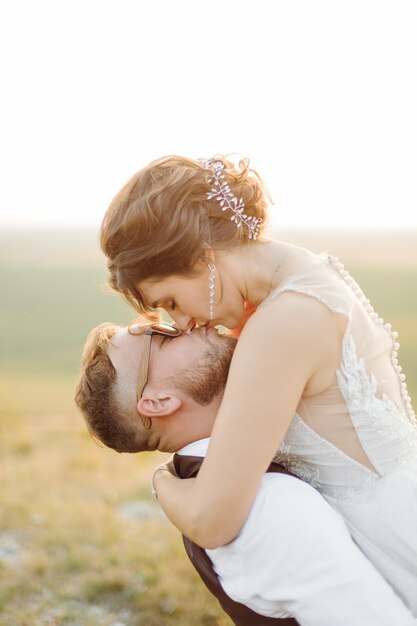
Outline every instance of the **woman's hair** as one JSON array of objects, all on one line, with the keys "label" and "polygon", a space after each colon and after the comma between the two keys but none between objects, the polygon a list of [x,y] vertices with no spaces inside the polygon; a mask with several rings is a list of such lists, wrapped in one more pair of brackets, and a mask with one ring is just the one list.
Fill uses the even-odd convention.
[{"label": "woman's hair", "polygon": [[[233,212],[229,209],[224,211],[216,198],[206,198],[212,187],[209,181],[214,174],[200,162],[178,156],[169,156],[154,161],[134,175],[113,199],[105,215],[101,228],[101,246],[108,259],[109,285],[124,296],[140,312],[149,314],[150,310],[142,296],[137,284],[147,279],[160,279],[168,276],[191,274],[196,262],[204,258],[207,245],[216,251],[229,250],[247,243],[250,239],[248,230],[244,224],[239,229],[231,219]],[[244,200],[246,216],[262,220],[261,229],[265,224],[269,195],[259,175],[249,167],[249,159],[242,159],[235,165],[223,156],[217,154],[213,160],[223,162],[225,179],[235,197]]]}]

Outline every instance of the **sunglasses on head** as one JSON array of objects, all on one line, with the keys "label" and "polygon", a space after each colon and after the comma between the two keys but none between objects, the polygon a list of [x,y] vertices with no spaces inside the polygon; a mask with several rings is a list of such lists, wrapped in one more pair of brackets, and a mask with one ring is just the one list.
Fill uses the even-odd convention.
[{"label": "sunglasses on head", "polygon": [[[172,338],[180,336],[182,332],[181,330],[167,324],[162,324],[157,323],[153,324],[147,325],[134,324],[128,327],[128,332],[132,335],[139,335],[144,334],[144,338],[141,357],[139,363],[137,383],[137,402],[141,398],[148,379],[150,358],[150,353],[152,337],[154,334],[171,337]],[[148,429],[152,426],[152,422],[149,417],[140,415],[145,428]]]}]

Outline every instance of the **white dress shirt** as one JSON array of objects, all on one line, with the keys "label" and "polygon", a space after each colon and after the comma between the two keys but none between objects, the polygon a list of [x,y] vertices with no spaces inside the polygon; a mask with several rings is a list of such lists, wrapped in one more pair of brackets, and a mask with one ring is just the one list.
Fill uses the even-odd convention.
[{"label": "white dress shirt", "polygon": [[[294,617],[303,626],[416,626],[417,622],[392,589],[354,543],[342,518],[313,487],[287,474],[269,473],[263,477],[251,511],[238,537],[228,545],[212,550],[206,550],[225,592],[234,600],[265,616],[277,618]],[[181,449],[178,454],[194,456],[205,456],[210,439],[203,439]]]}]

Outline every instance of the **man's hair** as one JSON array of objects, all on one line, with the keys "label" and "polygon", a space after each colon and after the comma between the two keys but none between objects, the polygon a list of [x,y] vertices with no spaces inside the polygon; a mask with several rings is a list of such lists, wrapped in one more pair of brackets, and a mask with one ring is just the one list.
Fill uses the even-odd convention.
[{"label": "man's hair", "polygon": [[121,401],[121,395],[118,389],[117,373],[107,353],[108,347],[113,336],[119,331],[120,327],[108,322],[104,322],[95,328],[89,333],[83,350],[81,374],[76,388],[75,401],[85,420],[88,429],[93,436],[105,445],[119,452],[137,452],[147,450],[148,438],[147,431],[142,427],[139,417],[136,426],[131,426],[136,423],[127,419],[129,408],[126,402]]}]

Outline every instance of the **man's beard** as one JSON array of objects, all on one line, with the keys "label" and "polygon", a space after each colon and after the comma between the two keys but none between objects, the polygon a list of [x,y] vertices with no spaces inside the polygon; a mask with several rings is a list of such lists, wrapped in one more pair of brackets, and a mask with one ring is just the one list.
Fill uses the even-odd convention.
[{"label": "man's beard", "polygon": [[215,345],[210,344],[200,358],[193,363],[192,367],[181,370],[174,378],[175,386],[189,396],[198,404],[204,406],[209,405],[213,400],[217,396],[224,390],[226,384],[231,361],[236,344],[235,338],[224,336],[222,340]]}]

